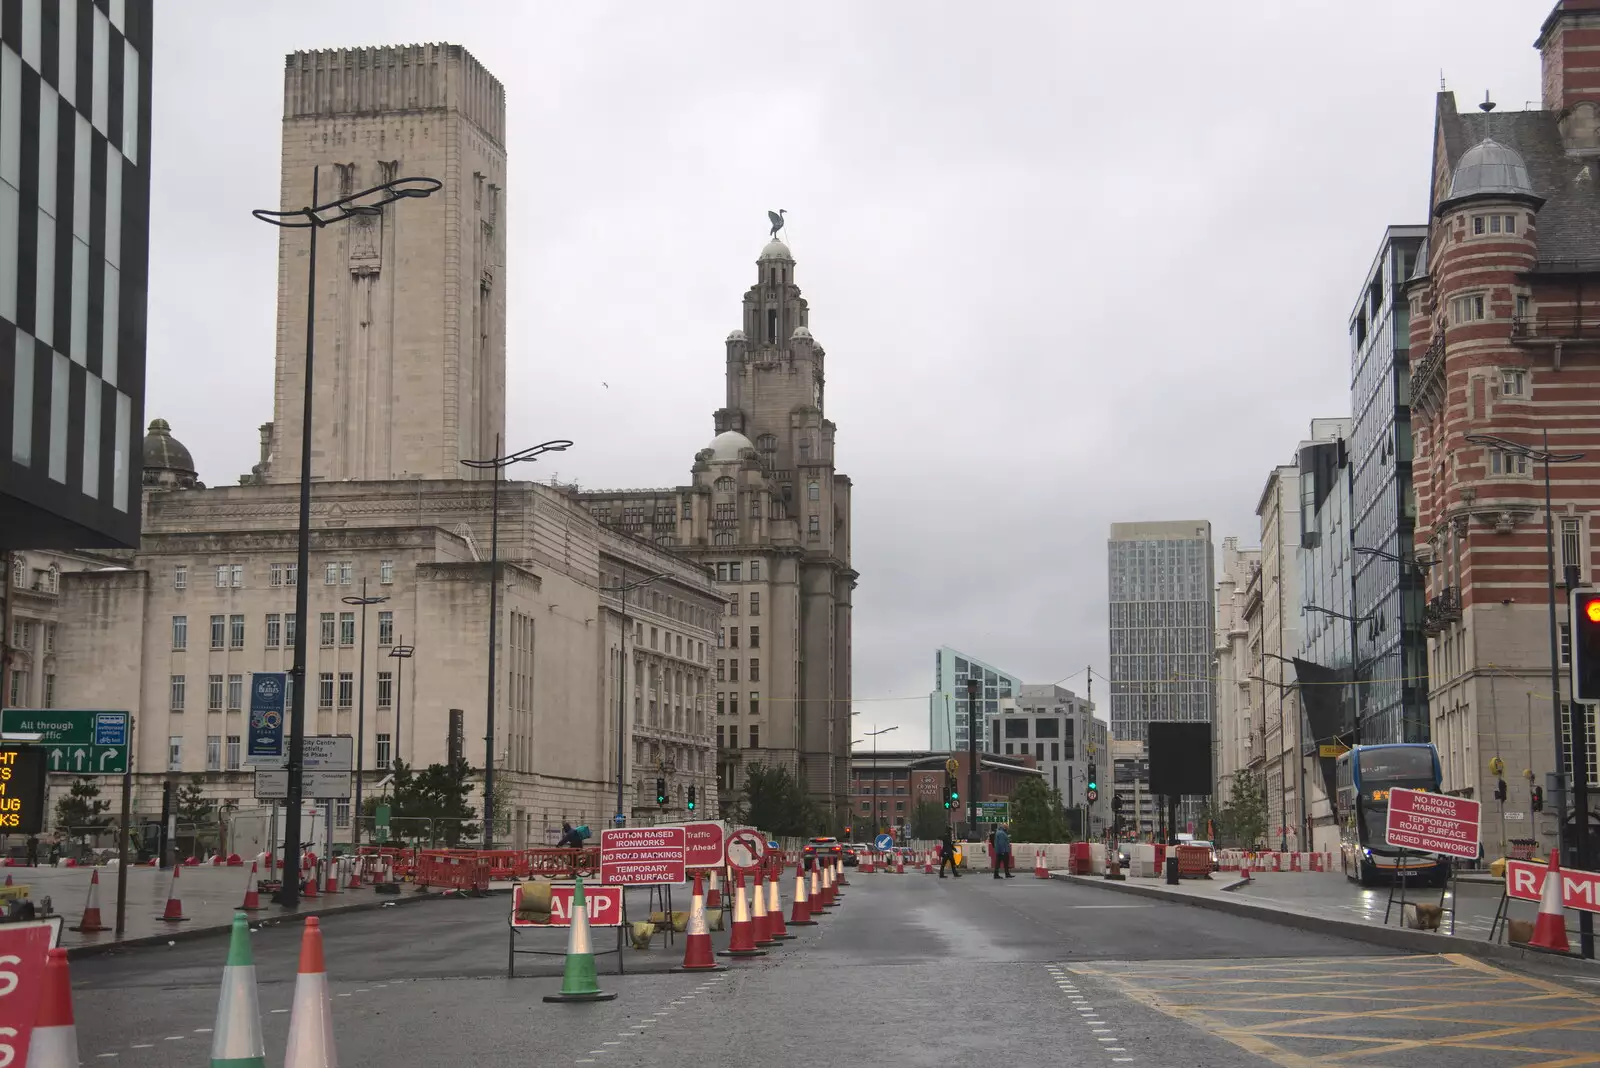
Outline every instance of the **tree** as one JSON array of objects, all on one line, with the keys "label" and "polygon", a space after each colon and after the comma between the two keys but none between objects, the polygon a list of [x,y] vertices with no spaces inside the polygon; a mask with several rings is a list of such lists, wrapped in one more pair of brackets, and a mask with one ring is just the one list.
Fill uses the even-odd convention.
[{"label": "tree", "polygon": [[1223,834],[1235,845],[1250,849],[1261,843],[1267,828],[1267,808],[1264,785],[1259,776],[1249,769],[1241,768],[1235,772],[1230,783],[1229,798],[1221,812],[1221,827]]},{"label": "tree", "polygon": [[1069,841],[1071,837],[1062,808],[1062,801],[1059,791],[1047,787],[1041,777],[1029,776],[1021,781],[1010,797],[1010,837],[1014,842],[1045,843]]},{"label": "tree", "polygon": [[925,841],[935,841],[941,838],[950,821],[950,813],[940,802],[923,801],[918,803],[911,814],[910,825],[911,836],[915,839]]},{"label": "tree", "polygon": [[805,837],[817,826],[825,826],[827,815],[815,812],[789,770],[782,766],[750,765],[748,769],[739,819],[774,836]]},{"label": "tree", "polygon": [[100,787],[94,780],[86,777],[78,777],[73,781],[69,794],[60,798],[57,803],[55,813],[55,826],[85,844],[92,832],[105,828],[113,821],[107,814],[112,802],[100,799]]},{"label": "tree", "polygon": [[175,800],[175,811],[178,823],[182,824],[199,825],[210,822],[215,809],[213,804],[205,798],[203,787],[205,781],[203,775],[195,774],[189,784],[178,790]]},{"label": "tree", "polygon": [[[397,759],[393,769],[392,796],[390,800],[391,819],[424,819],[433,821],[431,837],[453,847],[463,839],[475,837],[480,829],[471,822],[476,816],[476,810],[467,800],[474,788],[471,778],[474,771],[464,758],[451,765],[431,764],[419,774]],[[364,798],[364,808],[370,807],[374,813],[380,798]]]}]

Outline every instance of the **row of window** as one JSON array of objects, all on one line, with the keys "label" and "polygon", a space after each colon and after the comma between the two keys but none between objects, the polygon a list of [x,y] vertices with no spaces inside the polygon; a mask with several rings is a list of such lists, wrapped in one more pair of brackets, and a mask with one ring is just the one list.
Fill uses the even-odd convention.
[{"label": "row of window", "polygon": [[11,644],[14,649],[30,651],[34,648],[36,632],[43,632],[42,651],[47,654],[54,653],[57,629],[57,623],[48,621],[42,622],[20,617],[13,620]]},{"label": "row of window", "polygon": [[[354,612],[322,612],[319,619],[319,639],[321,647],[353,647],[356,642],[356,621]],[[210,615],[210,649],[245,649],[246,641],[245,615],[241,614],[223,615]],[[297,616],[293,614],[267,613],[265,617],[265,648],[292,647],[297,637]],[[188,648],[188,616],[175,614],[172,618],[172,650],[181,652]],[[378,611],[378,646],[394,645],[393,611]],[[54,624],[50,624],[47,637],[53,647]]]},{"label": "row of window", "polygon": [[[735,658],[730,660],[718,659],[717,664],[716,681],[720,682],[727,681],[740,682],[740,660]],[[760,681],[760,658],[750,658],[748,662],[748,669],[746,681],[755,682]]]},{"label": "row of window", "polygon": [[[728,628],[719,628],[717,648],[740,648],[740,627],[735,626]],[[747,648],[760,648],[760,626],[749,626],[748,631],[748,641]]]},{"label": "row of window", "polygon": [[[727,493],[735,492],[736,486],[735,480],[727,475],[715,480],[713,487],[716,492]],[[820,501],[820,481],[810,479],[807,483],[807,499],[811,501]],[[759,518],[759,497],[758,493],[752,493],[752,518]],[[722,505],[717,505],[719,517],[724,506],[732,509],[732,505]],[[627,509],[624,513],[626,518]]]},{"label": "row of window", "polygon": [[[242,735],[219,736],[211,735],[206,738],[206,771],[241,771]],[[182,761],[184,745],[184,736],[172,734],[169,738],[169,771],[184,771]],[[376,767],[379,771],[389,768],[391,749],[391,735],[379,732],[376,736],[377,759]],[[341,800],[337,807],[343,810],[342,818],[336,810],[336,818],[343,825],[349,825],[349,800]]]},{"label": "row of window", "polygon": [[[31,698],[30,683],[30,672],[21,668],[13,668],[10,674],[10,686],[7,704],[11,707],[21,708],[30,706]],[[43,690],[41,707],[48,709],[54,707],[55,675],[47,672],[43,677]]]},{"label": "row of window", "polygon": [[[294,586],[298,585],[298,563],[269,563],[268,568],[268,585],[272,587]],[[214,565],[214,588],[243,588],[244,565],[234,564]],[[353,581],[353,561],[329,561],[324,566],[324,585],[351,585]],[[175,565],[173,571],[173,589],[187,589],[189,584],[189,569],[187,565]],[[386,585],[393,584],[394,560],[382,560],[379,567],[379,584]]]},{"label": "row of window", "polygon": [[[244,700],[244,673],[212,674],[207,677],[207,712],[242,711]],[[343,709],[354,708],[355,681],[353,672],[321,672],[318,677],[318,708],[333,709],[337,696],[337,707]],[[187,675],[173,673],[169,678],[169,711],[177,713],[185,712],[187,694]],[[376,673],[376,707],[381,709],[393,707],[393,674],[389,670]],[[13,673],[13,691],[17,689],[17,673]]]},{"label": "row of window", "polygon": [[[740,728],[736,725],[718,725],[717,730],[717,744],[719,748],[740,749]],[[752,723],[748,728],[748,749],[760,749],[760,726]]]},{"label": "row of window", "polygon": [[[757,616],[761,615],[760,596],[759,592],[749,592],[748,597],[748,615]],[[726,612],[727,616],[738,616],[740,612],[740,601],[736,594],[728,602]]]},{"label": "row of window", "polygon": [[[1455,296],[1450,303],[1450,324],[1457,325],[1482,321],[1489,318],[1488,292],[1478,292]],[[1532,309],[1530,297],[1525,294],[1517,294],[1514,298],[1514,317],[1519,320],[1528,318]]]},{"label": "row of window", "polygon": [[[717,692],[717,714],[738,716],[740,712],[741,694],[736,692]],[[749,714],[753,716],[760,716],[760,692],[748,692],[748,704]]]},{"label": "row of window", "polygon": [[18,589],[30,589],[36,592],[54,594],[59,592],[60,571],[55,565],[42,569],[32,569],[32,582],[29,582],[29,569],[24,558],[15,557],[12,566],[12,585]]},{"label": "row of window", "polygon": [[[716,582],[740,582],[745,580],[742,576],[744,568],[744,561],[725,561],[714,564]],[[762,581],[762,561],[757,559],[748,561],[748,581],[755,582]]]},{"label": "row of window", "polygon": [[[685,656],[685,639],[683,635],[662,630],[652,625],[649,629],[649,648],[700,663],[706,663],[705,644],[690,637],[687,646],[689,655]],[[635,622],[635,647],[643,648],[645,644],[644,624]]]}]

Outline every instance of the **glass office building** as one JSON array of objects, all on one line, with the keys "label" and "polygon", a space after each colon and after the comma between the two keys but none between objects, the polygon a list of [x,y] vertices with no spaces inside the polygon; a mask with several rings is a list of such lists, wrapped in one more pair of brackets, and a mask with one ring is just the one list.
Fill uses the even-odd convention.
[{"label": "glass office building", "polygon": [[999,715],[1001,700],[1012,701],[1020,694],[1022,684],[1019,678],[949,647],[942,647],[936,651],[936,686],[930,697],[929,749],[936,752],[968,748],[968,683],[970,679],[979,679],[982,691],[980,713],[984,727],[979,744],[986,751],[994,751],[986,742],[994,734],[989,722]]}]

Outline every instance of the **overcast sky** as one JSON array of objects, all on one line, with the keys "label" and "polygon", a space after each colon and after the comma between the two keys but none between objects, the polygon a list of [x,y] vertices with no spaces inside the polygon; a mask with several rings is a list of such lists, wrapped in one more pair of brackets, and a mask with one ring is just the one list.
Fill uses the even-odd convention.
[{"label": "overcast sky", "polygon": [[1490,91],[1503,110],[1538,105],[1538,55],[1531,45],[1554,0],[1271,0],[1133,5],[1103,0],[973,3],[492,3],[161,0],[156,21],[153,220],[147,418],[167,417],[212,486],[231,483],[257,459],[256,424],[270,420],[277,233],[248,216],[277,197],[283,56],[296,49],[444,41],[465,45],[506,87],[508,114],[509,437],[513,446],[567,436],[578,445],[542,472],[596,488],[681,485],[723,399],[724,346],[766,235],[766,210],[783,207],[814,334],[829,351],[827,416],[838,424],[837,463],[854,481],[854,682],[860,731],[897,724],[896,746],[925,745],[934,648],[947,643],[1029,680],[1084,688],[1083,668],[1107,661],[1105,539],[1111,521],[1210,518],[1217,536],[1258,543],[1255,503],[1270,467],[1290,460],[1312,417],[1349,414],[1347,318],[1386,224],[1424,221],[1435,95],[1442,73],[1464,111]]}]

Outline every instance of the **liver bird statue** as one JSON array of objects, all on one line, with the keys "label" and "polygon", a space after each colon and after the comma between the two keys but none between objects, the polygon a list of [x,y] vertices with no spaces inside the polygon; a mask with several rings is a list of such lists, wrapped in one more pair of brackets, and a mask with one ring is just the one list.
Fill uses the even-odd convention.
[{"label": "liver bird statue", "polygon": [[784,216],[786,213],[786,209],[780,209],[775,213],[769,210],[768,214],[771,225],[771,238],[776,239],[780,230],[782,230],[785,224]]}]

